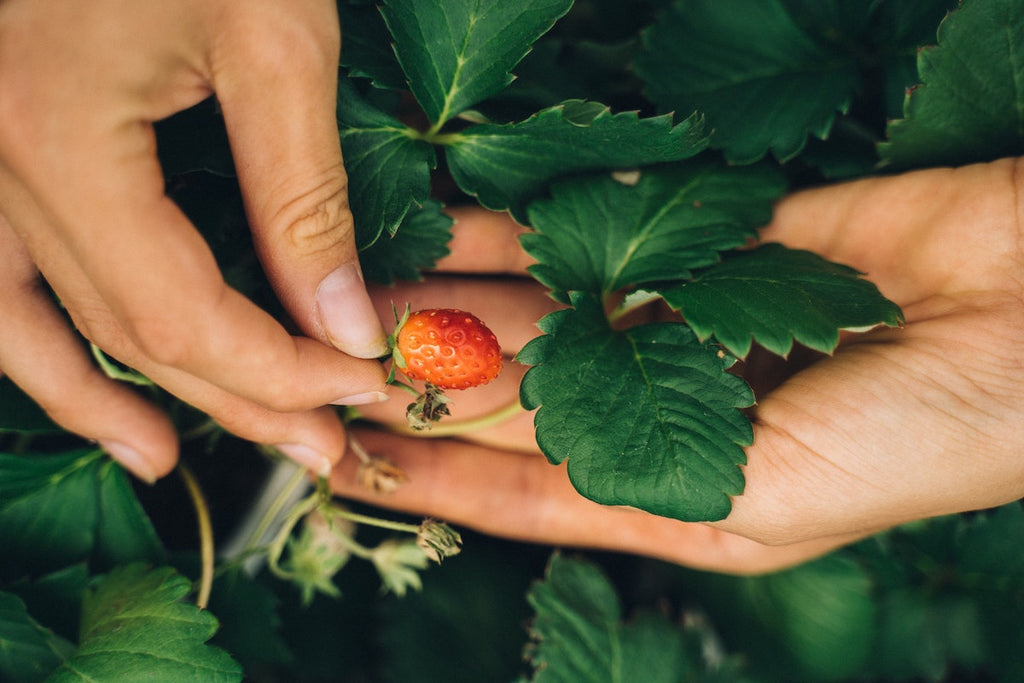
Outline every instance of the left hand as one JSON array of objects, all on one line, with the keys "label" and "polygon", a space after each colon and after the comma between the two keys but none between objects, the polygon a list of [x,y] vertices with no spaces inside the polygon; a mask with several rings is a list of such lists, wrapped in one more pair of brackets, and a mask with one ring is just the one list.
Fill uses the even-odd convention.
[{"label": "left hand", "polygon": [[[350,452],[332,474],[331,487],[340,495],[389,508],[437,517],[481,532],[527,542],[603,549],[646,555],[693,567],[741,573],[756,573],[794,564],[843,544],[847,538],[826,538],[779,547],[767,545],[706,525],[679,522],[634,509],[600,505],[581,496],[569,482],[564,466],[551,466],[535,443],[532,411],[507,409],[518,404],[518,385],[527,368],[510,360],[525,343],[537,335],[536,321],[560,307],[524,270],[532,261],[518,245],[517,238],[523,229],[506,216],[477,209],[452,209],[456,221],[450,256],[438,263],[437,271],[423,282],[371,290],[382,318],[391,314],[392,302],[401,308],[407,301],[413,309],[454,306],[475,313],[497,334],[507,361],[501,374],[491,383],[468,391],[450,391],[452,413],[427,433],[408,430],[403,409],[411,400],[409,394],[392,386],[390,402],[358,407],[360,415],[380,426],[349,426],[350,433],[369,453],[383,456],[408,474],[408,481],[391,495],[374,494],[356,483],[357,456]],[[506,418],[492,423],[487,417],[500,412]],[[479,279],[466,279],[473,274],[487,274]],[[466,424],[483,420],[467,431]]]}]

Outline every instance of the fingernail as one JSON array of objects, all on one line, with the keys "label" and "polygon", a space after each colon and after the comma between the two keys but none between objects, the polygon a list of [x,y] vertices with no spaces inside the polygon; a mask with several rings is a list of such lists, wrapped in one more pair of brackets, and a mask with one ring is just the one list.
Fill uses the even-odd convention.
[{"label": "fingernail", "polygon": [[98,440],[99,445],[112,457],[140,479],[149,484],[154,484],[157,479],[155,470],[150,462],[137,450],[121,442],[104,440]]},{"label": "fingernail", "polygon": [[387,337],[368,294],[356,263],[349,263],[339,267],[326,276],[317,288],[316,303],[321,322],[331,343],[342,351],[359,358],[377,358],[387,354]]},{"label": "fingernail", "polygon": [[360,405],[383,402],[390,399],[386,393],[379,391],[372,391],[352,395],[332,401],[332,405]]},{"label": "fingernail", "polygon": [[323,454],[316,450],[304,444],[291,443],[293,444],[281,444],[276,446],[285,456],[310,470],[319,476],[324,477],[328,476],[333,468],[331,461]]}]

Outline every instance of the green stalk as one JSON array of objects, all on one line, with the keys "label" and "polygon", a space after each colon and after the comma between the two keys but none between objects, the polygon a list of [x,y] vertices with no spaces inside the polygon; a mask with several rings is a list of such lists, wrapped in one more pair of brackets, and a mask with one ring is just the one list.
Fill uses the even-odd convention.
[{"label": "green stalk", "polygon": [[201,569],[196,601],[196,606],[201,609],[206,609],[212,589],[215,559],[213,532],[208,503],[195,476],[189,467],[182,462],[178,463],[177,470],[185,485],[196,512],[200,545]]}]

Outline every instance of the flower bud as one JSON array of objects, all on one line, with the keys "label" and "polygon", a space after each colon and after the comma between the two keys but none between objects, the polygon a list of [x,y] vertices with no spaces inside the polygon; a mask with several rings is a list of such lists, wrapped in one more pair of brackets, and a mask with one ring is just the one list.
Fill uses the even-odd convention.
[{"label": "flower bud", "polygon": [[436,520],[426,519],[420,526],[417,536],[416,543],[421,548],[428,558],[439,564],[443,558],[454,556],[460,552],[462,540],[460,534],[447,524]]}]

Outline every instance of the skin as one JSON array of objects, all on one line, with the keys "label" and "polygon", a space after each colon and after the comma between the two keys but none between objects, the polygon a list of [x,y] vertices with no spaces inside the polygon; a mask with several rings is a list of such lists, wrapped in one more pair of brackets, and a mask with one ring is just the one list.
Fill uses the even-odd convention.
[{"label": "skin", "polygon": [[[374,358],[386,351],[385,334],[368,297],[358,267],[335,113],[335,88],[340,39],[335,3],[325,0],[295,2],[212,0],[129,3],[112,0],[78,3],[55,0],[5,0],[0,5],[0,216],[0,305],[0,370],[26,391],[62,426],[98,442],[140,477],[150,482],[168,472],[178,459],[175,431],[167,418],[133,392],[100,374],[40,279],[52,287],[77,330],[111,356],[131,366],[243,438],[276,445],[307,466],[323,472],[345,452],[345,431],[327,404],[380,401],[386,375]],[[258,254],[280,298],[303,335],[296,336],[225,283],[206,243],[164,192],[151,123],[188,107],[215,93],[223,112]]]},{"label": "skin", "polygon": [[[352,431],[369,452],[385,455],[408,473],[410,482],[391,495],[374,494],[355,485],[356,457],[345,458],[330,480],[338,493],[382,506],[429,515],[510,539],[638,553],[698,568],[741,574],[765,572],[796,564],[873,533],[910,520],[1003,504],[1024,496],[1024,400],[1024,213],[1022,159],[1005,159],[993,163],[868,179],[792,194],[778,203],[773,222],[762,231],[762,239],[809,250],[859,269],[905,311],[906,327],[846,336],[835,354],[809,363],[793,361],[759,398],[754,418],[755,444],[747,450],[746,489],[727,518],[712,524],[683,523],[620,507],[603,507],[583,499],[570,486],[564,468],[548,465],[533,441],[531,414],[521,413],[501,423],[451,438],[411,437],[400,432],[403,399],[361,410],[378,425]],[[555,306],[539,286],[521,276],[529,261],[514,239],[523,230],[501,215],[466,209],[458,213],[453,252],[426,283],[375,293],[381,309],[408,298],[414,307],[440,305],[468,308],[492,326],[510,358],[536,331],[533,322]],[[473,419],[513,402],[523,368],[512,363],[492,385],[454,393],[453,423]],[[466,273],[492,273],[486,278],[466,277]],[[761,376],[747,377],[759,387]]]}]

